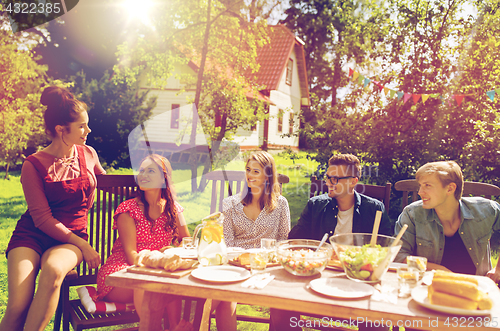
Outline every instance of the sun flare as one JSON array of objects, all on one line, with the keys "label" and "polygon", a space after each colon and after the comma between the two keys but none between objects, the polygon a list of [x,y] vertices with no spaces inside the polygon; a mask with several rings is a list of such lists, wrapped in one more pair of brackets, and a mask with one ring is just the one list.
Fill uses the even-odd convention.
[{"label": "sun flare", "polygon": [[123,0],[123,6],[126,10],[130,20],[137,20],[147,26],[152,26],[150,17],[149,16],[155,4],[154,0]]}]

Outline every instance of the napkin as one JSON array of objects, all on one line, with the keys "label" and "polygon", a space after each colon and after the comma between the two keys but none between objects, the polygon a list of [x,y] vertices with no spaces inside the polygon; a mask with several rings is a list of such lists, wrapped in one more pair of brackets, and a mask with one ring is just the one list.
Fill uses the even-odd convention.
[{"label": "napkin", "polygon": [[262,274],[257,274],[253,276],[241,284],[241,286],[247,288],[251,288],[262,289],[270,283],[275,277],[274,275],[270,275],[270,273],[260,273]]},{"label": "napkin", "polygon": [[387,303],[397,304],[398,298],[398,289],[390,285],[386,284],[382,285],[378,284],[374,286],[375,291],[371,297],[371,300],[383,302],[389,302]]}]

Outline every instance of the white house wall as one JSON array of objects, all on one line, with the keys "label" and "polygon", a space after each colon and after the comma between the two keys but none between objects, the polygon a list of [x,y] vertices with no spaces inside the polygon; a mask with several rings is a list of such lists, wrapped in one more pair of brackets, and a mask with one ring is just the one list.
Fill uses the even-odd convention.
[{"label": "white house wall", "polygon": [[[297,62],[295,52],[293,51],[290,58],[293,60],[292,77],[292,82],[291,86],[286,83],[286,71],[285,69],[280,81],[278,90],[271,91],[270,96],[271,101],[277,106],[270,106],[270,114],[272,118],[269,122],[269,126],[268,143],[274,145],[294,146],[298,147],[299,144],[298,137],[294,136],[290,137],[281,137],[282,134],[289,133],[290,110],[294,112],[294,132],[297,132],[299,127],[299,113],[301,108],[300,103],[301,94],[300,89],[300,82],[298,74]],[[281,133],[278,132],[278,122],[277,118],[279,109],[284,110],[283,123],[283,128]]]},{"label": "white house wall", "polygon": [[[175,74],[194,73],[186,64],[176,69],[173,75],[168,78],[166,86],[162,89],[151,89],[149,96],[157,96],[157,106],[153,109],[151,118],[155,118],[155,121],[149,121],[147,131],[149,140],[164,143],[179,143],[179,137],[182,124],[179,129],[172,129],[170,124],[172,104],[179,104],[181,108],[180,117],[191,117],[191,108],[188,103],[194,99],[195,92],[191,90],[179,94],[181,86],[179,79],[175,77]],[[281,137],[281,134],[289,132],[289,110],[293,109],[294,115],[294,132],[298,132],[299,124],[298,120],[300,108],[300,90],[296,56],[293,50],[291,57],[293,61],[292,86],[286,85],[286,69],[285,69],[277,91],[270,91],[270,99],[277,106],[270,106],[270,115],[268,135],[268,144],[273,145],[298,147],[298,137]],[[248,146],[255,147],[259,147],[263,144],[264,124],[258,122],[256,130],[252,131],[239,128],[236,133],[233,141],[243,147]],[[278,118],[277,120],[278,109],[282,109],[285,111],[283,119],[283,129],[282,133],[278,133]],[[208,138],[202,132],[198,132],[196,138],[196,145],[205,145]],[[190,135],[185,133],[180,143],[185,144],[189,143]],[[145,89],[150,88],[144,84],[140,89]]]}]

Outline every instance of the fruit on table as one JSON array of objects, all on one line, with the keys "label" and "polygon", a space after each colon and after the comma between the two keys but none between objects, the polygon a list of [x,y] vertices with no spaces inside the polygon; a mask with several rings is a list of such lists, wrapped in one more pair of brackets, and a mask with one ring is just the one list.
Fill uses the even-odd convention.
[{"label": "fruit on table", "polygon": [[261,268],[265,268],[267,266],[267,262],[261,255],[257,254],[253,259],[254,265],[254,267]]},{"label": "fruit on table", "polygon": [[420,259],[416,259],[416,263],[418,267],[418,268],[420,271],[424,271],[426,270],[426,266],[422,260]]},{"label": "fruit on table", "polygon": [[213,222],[214,221],[208,221],[206,226],[202,229],[202,240],[208,242],[206,243],[210,243],[213,241],[217,243],[220,243],[222,238],[223,238],[223,229],[221,225]]}]

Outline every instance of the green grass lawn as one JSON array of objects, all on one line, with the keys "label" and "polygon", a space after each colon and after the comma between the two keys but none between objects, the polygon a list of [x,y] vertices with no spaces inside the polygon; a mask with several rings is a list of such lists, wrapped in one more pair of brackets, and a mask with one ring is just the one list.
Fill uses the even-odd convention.
[{"label": "green grass lawn", "polygon": [[[0,306],[0,318],[3,317],[8,296],[7,283],[7,261],[5,257],[5,249],[19,217],[27,210],[21,185],[19,172],[11,172],[9,180],[3,179],[4,175],[0,172]],[[300,158],[294,162],[281,156],[275,155],[279,173],[289,176],[291,182],[283,185],[283,194],[288,200],[291,213],[292,224],[296,223],[307,201],[309,192],[308,177],[309,173],[315,170],[316,164],[305,157],[306,153],[299,153]],[[208,215],[210,210],[211,189],[210,185],[203,193],[191,193],[190,170],[182,169],[174,169],[177,165],[173,164],[174,172],[173,178],[179,203],[184,207],[184,215],[189,225],[191,233],[202,218]],[[269,310],[264,307],[256,307],[239,305],[238,314],[269,316]],[[238,322],[238,330],[268,330],[268,325],[243,322]],[[244,162],[242,156],[228,164],[225,170],[244,170]],[[119,169],[108,173],[117,174],[132,174],[132,169]],[[102,328],[99,330],[115,330],[123,327],[116,327]],[[76,291],[72,288],[71,297],[77,298]],[[53,322],[51,321],[46,330],[52,330]],[[211,330],[216,330],[215,322],[212,321]],[[199,171],[201,174],[202,167]]]}]

